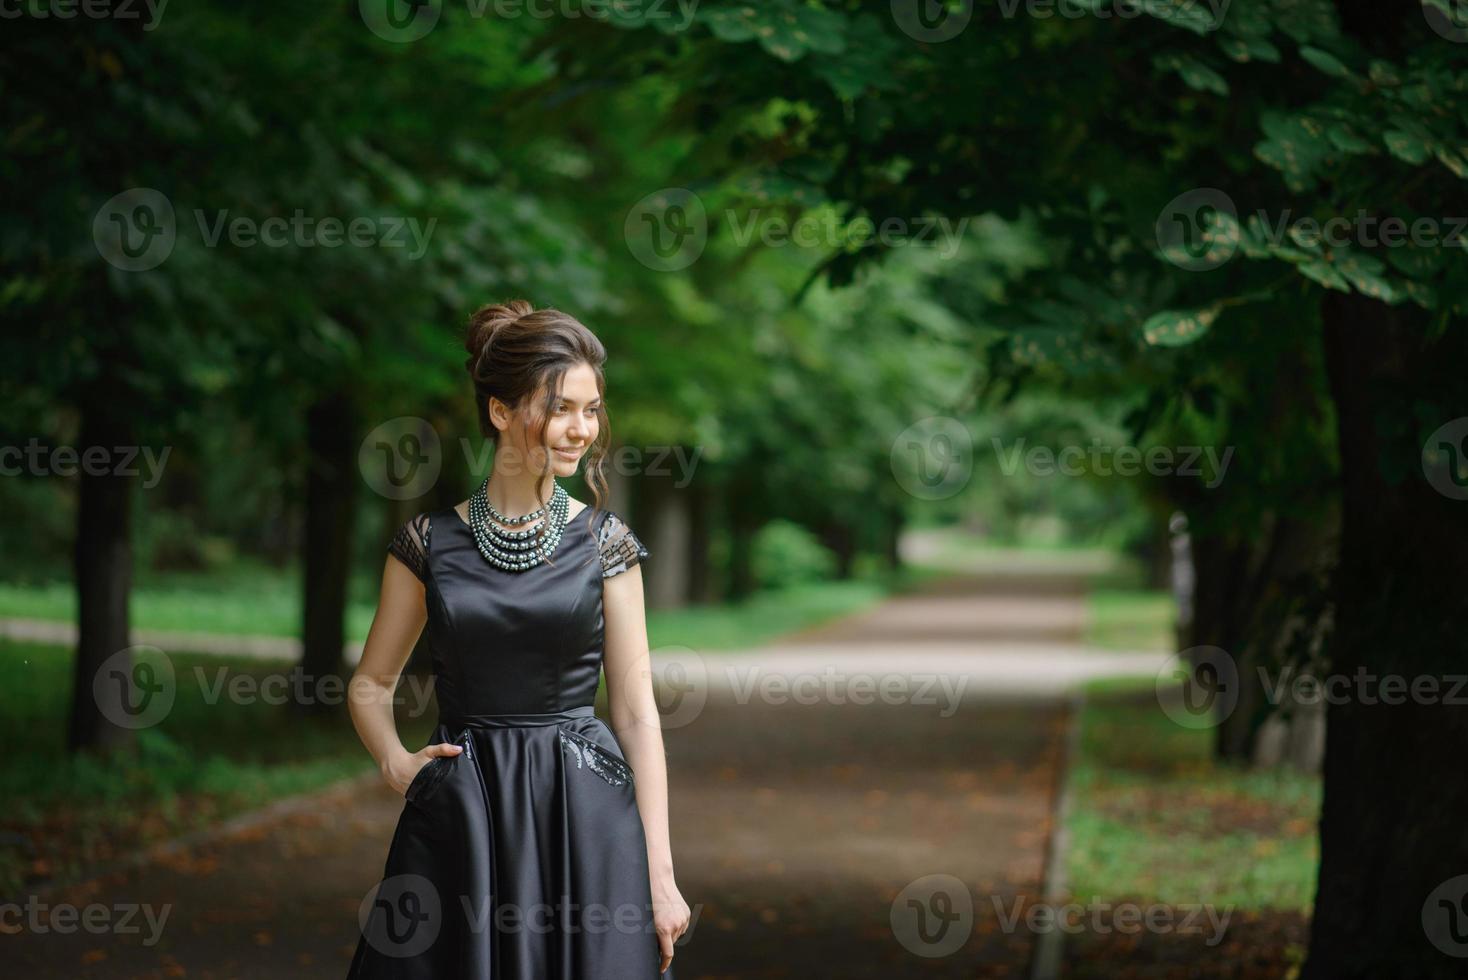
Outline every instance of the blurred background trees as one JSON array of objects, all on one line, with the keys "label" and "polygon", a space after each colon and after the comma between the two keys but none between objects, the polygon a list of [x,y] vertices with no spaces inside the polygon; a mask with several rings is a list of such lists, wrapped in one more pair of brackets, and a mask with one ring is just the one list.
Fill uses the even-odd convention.
[{"label": "blurred background trees", "polygon": [[[521,296],[574,313],[606,341],[613,439],[634,452],[614,491],[653,551],[647,595],[656,609],[745,598],[764,588],[896,568],[903,527],[961,521],[1002,543],[1101,544],[1131,552],[1165,582],[1172,515],[1186,518],[1197,590],[1178,645],[1232,650],[1243,707],[1217,728],[1220,757],[1257,759],[1271,713],[1255,673],[1314,661],[1338,672],[1441,673],[1464,652],[1455,622],[1468,516],[1420,476],[1433,431],[1465,412],[1463,243],[1319,242],[1298,220],[1449,220],[1468,176],[1468,47],[1443,32],[1451,0],[1397,6],[1360,0],[1235,0],[1220,20],[1203,3],[1156,2],[1134,17],[1012,17],[992,4],[947,38],[904,23],[883,4],[700,4],[688,22],[629,12],[564,20],[478,16],[470,5],[389,6],[439,20],[421,39],[384,39],[358,4],[261,3],[173,5],[161,26],[123,20],[8,20],[3,51],[6,221],[0,239],[6,445],[166,447],[167,477],[151,487],[109,474],[0,480],[12,615],[45,607],[79,626],[70,741],[75,750],[126,742],[93,701],[89,678],[129,640],[135,581],[285,582],[290,598],[254,626],[298,634],[308,675],[339,673],[394,525],[415,510],[461,500],[484,469],[461,363],[460,324],[479,303]],[[1394,937],[1412,932],[1437,859],[1468,862],[1458,825],[1465,789],[1422,780],[1395,759],[1454,772],[1466,722],[1442,706],[1389,713],[1354,704],[1330,708],[1322,871],[1309,976],[1344,976],[1377,960],[1406,969]],[[1094,446],[1226,448],[1227,471],[1054,479],[1004,463],[1028,446]],[[411,500],[365,487],[359,457],[367,433],[403,415],[425,419],[441,441],[441,476]],[[924,501],[896,475],[904,432],[930,418],[950,419],[971,437],[962,492]],[[399,221],[401,246],[333,247],[297,235],[277,247],[232,243],[228,222],[293,218]],[[138,272],[108,247],[118,234],[147,246],[167,218],[167,258]],[[892,218],[917,240],[896,249],[861,233]],[[827,229],[810,246],[768,234],[794,226]],[[224,611],[198,627],[252,632]],[[1349,861],[1369,848],[1383,857],[1371,876]],[[676,262],[692,227],[696,261]]]}]

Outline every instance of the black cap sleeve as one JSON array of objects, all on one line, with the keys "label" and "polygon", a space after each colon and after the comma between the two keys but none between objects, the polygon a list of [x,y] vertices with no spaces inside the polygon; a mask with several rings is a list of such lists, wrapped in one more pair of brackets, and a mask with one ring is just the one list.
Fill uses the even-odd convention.
[{"label": "black cap sleeve", "polygon": [[603,520],[598,538],[598,548],[601,560],[603,578],[608,578],[627,570],[649,556],[649,552],[637,536],[615,513],[609,512]]},{"label": "black cap sleeve", "polygon": [[388,553],[397,558],[421,581],[426,582],[428,573],[427,556],[430,526],[428,517],[426,513],[418,515],[401,525],[394,534],[388,546]]}]

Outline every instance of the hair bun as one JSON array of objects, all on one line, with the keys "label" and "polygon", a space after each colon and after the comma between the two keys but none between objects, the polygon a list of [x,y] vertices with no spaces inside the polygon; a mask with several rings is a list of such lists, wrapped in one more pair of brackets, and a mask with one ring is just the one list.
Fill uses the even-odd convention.
[{"label": "hair bun", "polygon": [[515,323],[521,317],[534,312],[533,306],[527,300],[519,299],[501,304],[485,304],[471,315],[464,347],[470,356],[467,366],[472,373],[476,363],[485,355],[498,331]]}]

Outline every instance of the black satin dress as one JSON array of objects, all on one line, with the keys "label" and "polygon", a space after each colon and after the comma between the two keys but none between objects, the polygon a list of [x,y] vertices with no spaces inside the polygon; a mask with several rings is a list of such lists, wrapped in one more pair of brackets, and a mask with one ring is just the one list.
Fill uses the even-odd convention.
[{"label": "black satin dress", "polygon": [[551,561],[517,573],[500,570],[481,557],[467,523],[452,508],[423,514],[403,525],[388,548],[424,581],[439,721],[428,743],[456,742],[463,752],[429,761],[410,784],[379,886],[361,915],[362,934],[347,976],[359,980],[398,978],[449,980],[658,980],[659,946],[653,923],[646,844],[630,768],[611,729],[592,713],[603,657],[602,579],[625,571],[649,553],[616,514],[587,507],[571,517]]}]

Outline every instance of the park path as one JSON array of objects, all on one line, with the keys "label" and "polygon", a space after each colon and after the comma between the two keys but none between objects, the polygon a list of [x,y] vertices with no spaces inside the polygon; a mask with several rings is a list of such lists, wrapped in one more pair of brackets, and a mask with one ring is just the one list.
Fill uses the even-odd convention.
[{"label": "park path", "polygon": [[[1082,676],[1156,664],[1151,655],[1115,655],[1081,648],[1085,570],[1052,565],[1035,570],[970,566],[864,612],[755,650],[699,657],[707,682],[700,711],[666,734],[672,789],[670,807],[680,888],[696,915],[690,937],[674,963],[679,980],[761,978],[1026,977],[1033,951],[1030,933],[1001,925],[1017,897],[1039,898],[1068,713],[1065,691]],[[135,933],[24,932],[0,939],[17,974],[29,977],[335,977],[343,974],[355,943],[358,906],[374,887],[403,802],[374,777],[299,800],[140,867],[41,897],[44,902],[101,906],[115,923],[132,907]],[[895,898],[933,874],[956,876],[973,904],[972,925],[959,921],[961,947],[942,957],[917,937],[914,911],[892,916]],[[159,940],[151,943],[146,913],[169,914]]]}]

